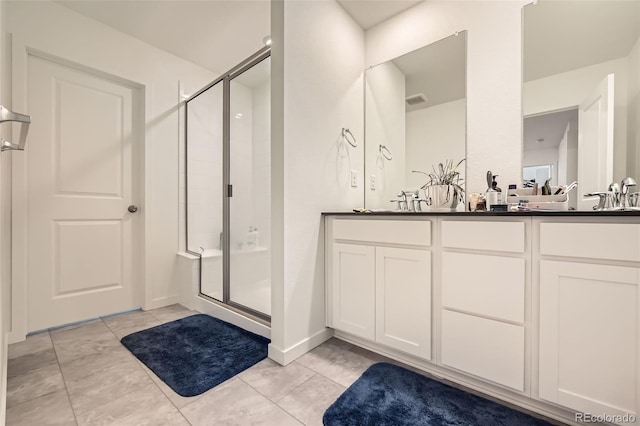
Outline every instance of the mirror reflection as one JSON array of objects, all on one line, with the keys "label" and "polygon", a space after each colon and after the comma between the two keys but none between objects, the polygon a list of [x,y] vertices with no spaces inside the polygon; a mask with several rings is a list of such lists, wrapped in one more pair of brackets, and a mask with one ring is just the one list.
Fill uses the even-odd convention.
[{"label": "mirror reflection", "polygon": [[[428,177],[423,174],[411,172],[417,169],[431,174],[433,166],[452,160],[454,165],[465,157],[466,147],[466,30],[368,69],[365,74],[365,207],[369,209],[396,209],[398,196],[403,190],[407,193],[414,192],[427,183]],[[460,178],[464,179],[465,163],[459,166]],[[457,207],[464,210],[464,202]]]},{"label": "mirror reflection", "polygon": [[551,178],[552,185],[567,185],[574,181],[579,181],[578,189],[570,194],[569,206],[581,210],[590,210],[598,200],[583,194],[606,190],[611,182],[619,182],[628,175],[640,179],[640,98],[639,94],[640,82],[640,2],[620,0],[568,1],[541,0],[524,8],[523,58],[523,181],[535,179],[540,185],[542,179]]}]

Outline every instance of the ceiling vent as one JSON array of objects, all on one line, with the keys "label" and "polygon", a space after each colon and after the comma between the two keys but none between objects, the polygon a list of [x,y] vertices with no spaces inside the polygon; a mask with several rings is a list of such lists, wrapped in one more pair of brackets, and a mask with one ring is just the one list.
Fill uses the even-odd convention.
[{"label": "ceiling vent", "polygon": [[406,99],[406,103],[410,106],[419,105],[417,104],[425,103],[429,100],[428,99],[424,94],[420,93],[419,94],[408,96]]}]

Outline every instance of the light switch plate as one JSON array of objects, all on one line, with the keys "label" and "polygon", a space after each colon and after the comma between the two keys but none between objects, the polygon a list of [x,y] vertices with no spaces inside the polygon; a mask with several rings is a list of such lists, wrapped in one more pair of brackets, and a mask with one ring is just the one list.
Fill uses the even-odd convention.
[{"label": "light switch plate", "polygon": [[350,173],[350,177],[351,187],[355,188],[356,186],[357,188],[357,171],[355,170],[351,170]]},{"label": "light switch plate", "polygon": [[376,176],[372,174],[371,176],[370,174],[370,181],[369,179],[370,186],[370,190],[376,190]]}]

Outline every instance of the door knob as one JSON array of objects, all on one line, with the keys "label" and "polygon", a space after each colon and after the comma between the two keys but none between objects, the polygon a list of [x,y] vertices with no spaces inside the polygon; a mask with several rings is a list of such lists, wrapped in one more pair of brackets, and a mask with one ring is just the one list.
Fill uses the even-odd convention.
[{"label": "door knob", "polygon": [[137,212],[138,208],[138,207],[134,205],[130,205],[128,208],[128,210],[130,213],[134,213]]}]

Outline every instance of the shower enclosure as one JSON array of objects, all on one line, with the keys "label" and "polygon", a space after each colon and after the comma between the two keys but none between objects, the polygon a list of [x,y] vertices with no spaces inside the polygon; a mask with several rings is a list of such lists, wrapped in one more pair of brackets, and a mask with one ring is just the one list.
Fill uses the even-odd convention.
[{"label": "shower enclosure", "polygon": [[271,310],[270,249],[270,51],[268,47],[261,50],[186,100],[186,237],[187,251],[200,257],[200,295],[269,321]]}]

